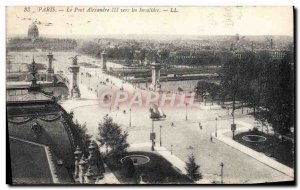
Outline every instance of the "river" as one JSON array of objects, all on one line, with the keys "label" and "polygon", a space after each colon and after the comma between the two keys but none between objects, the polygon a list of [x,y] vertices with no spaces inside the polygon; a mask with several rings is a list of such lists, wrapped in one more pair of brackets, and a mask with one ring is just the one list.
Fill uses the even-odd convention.
[{"label": "river", "polygon": [[[70,51],[72,52],[51,52],[54,56],[53,63],[53,68],[56,73],[61,71],[64,73],[69,74],[68,68],[72,63],[71,57],[78,55],[78,64],[84,64],[88,63],[88,64],[96,66],[100,69],[101,59],[97,58]],[[8,59],[11,63],[12,67],[10,68],[10,72],[17,72],[22,71],[27,72],[28,70],[26,64],[31,64],[34,55],[35,62],[43,64],[48,65],[48,60],[47,56],[48,52],[8,52]],[[193,91],[196,85],[198,80],[187,80],[185,81],[175,81],[161,82],[162,90],[165,91],[170,91],[177,92],[179,87],[184,91]],[[114,68],[122,68],[123,66],[119,64],[107,61],[107,69]],[[146,88],[146,83],[139,83],[139,88]],[[148,82],[147,86],[151,85]]]}]

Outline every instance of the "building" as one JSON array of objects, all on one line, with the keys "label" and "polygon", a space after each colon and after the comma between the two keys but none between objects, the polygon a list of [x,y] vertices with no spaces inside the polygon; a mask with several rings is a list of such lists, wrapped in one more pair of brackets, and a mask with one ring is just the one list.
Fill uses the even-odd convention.
[{"label": "building", "polygon": [[33,184],[48,183],[73,183],[71,175],[74,164],[74,158],[73,153],[75,149],[76,141],[76,132],[72,121],[62,107],[56,102],[56,98],[50,94],[45,92],[37,82],[36,73],[37,73],[34,60],[33,59],[31,72],[32,76],[31,85],[26,87],[22,86],[11,86],[6,88],[7,96],[7,124],[10,146],[11,171],[12,175],[12,183],[20,184],[25,183]]},{"label": "building", "polygon": [[[67,78],[68,77],[64,77],[59,73],[54,73],[54,70],[52,66],[53,56],[51,52],[47,55],[48,59],[48,64],[47,68],[43,66],[46,64],[41,63],[37,63],[35,62],[37,70],[35,77],[36,77],[37,82],[43,89],[45,91],[50,93],[51,92],[58,100],[63,99],[67,99],[69,95],[69,82]],[[22,63],[22,64],[27,66],[28,67],[25,71],[16,73],[7,73],[6,80],[7,78],[7,86],[8,88],[17,86],[21,88],[21,87],[26,88],[31,84],[32,76],[28,71],[31,71],[30,64]]]},{"label": "building", "polygon": [[37,26],[35,22],[33,23],[29,26],[28,33],[28,39],[35,40],[39,38],[39,31]]},{"label": "building", "polygon": [[[271,59],[277,60],[278,59],[282,59],[288,54],[293,53],[290,51],[274,50],[264,50],[261,49],[257,50],[252,51],[257,54],[264,53],[262,52],[267,53],[269,54]],[[240,59],[248,52],[246,51],[238,51],[234,52],[235,56]]]},{"label": "building", "polygon": [[[101,176],[104,172],[102,159],[99,150],[97,151],[96,147],[93,143],[87,149],[82,141],[73,121],[72,115],[67,113],[57,102],[57,98],[52,93],[48,93],[44,91],[41,85],[37,83],[36,73],[37,74],[34,58],[31,67],[31,73],[32,75],[31,84],[27,86],[23,85],[8,86],[6,90],[7,127],[9,144],[9,151],[10,160],[7,167],[11,169],[11,184],[54,184],[52,183],[70,184],[74,183],[78,177],[74,176],[75,167],[78,160],[78,150],[80,146],[82,150],[89,150],[81,153],[89,155],[87,159],[83,157],[87,162],[87,167],[93,167],[89,174],[89,179],[84,182],[91,182],[95,175],[91,174],[98,174],[97,178],[101,180]],[[95,167],[95,160],[99,162]]]}]

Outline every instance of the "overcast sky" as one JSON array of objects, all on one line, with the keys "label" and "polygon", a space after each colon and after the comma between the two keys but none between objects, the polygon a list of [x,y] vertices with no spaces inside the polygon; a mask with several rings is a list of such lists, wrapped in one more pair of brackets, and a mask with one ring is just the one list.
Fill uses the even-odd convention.
[{"label": "overcast sky", "polygon": [[[38,26],[40,35],[59,35],[63,36],[88,35],[104,35],[127,34],[157,34],[170,35],[174,34],[183,35],[234,35],[237,33],[241,35],[284,35],[293,36],[293,11],[292,7],[175,7],[180,12],[174,13],[167,12],[161,10],[171,10],[167,7],[156,7],[161,11],[157,13],[136,12],[122,13],[121,12],[115,13],[111,12],[105,13],[90,13],[86,12],[89,7],[85,7],[85,12],[70,12],[66,12],[67,7],[56,7],[57,12],[51,13],[39,12],[37,7],[31,7],[29,12],[24,12],[24,7],[7,7],[7,35],[27,35],[28,27],[34,20],[42,22]],[[69,7],[74,11],[76,7]],[[102,7],[92,7],[95,8],[104,8]],[[134,7],[139,10],[140,7]],[[131,7],[122,7],[127,8],[131,9]],[[105,7],[110,9],[113,7]]]}]

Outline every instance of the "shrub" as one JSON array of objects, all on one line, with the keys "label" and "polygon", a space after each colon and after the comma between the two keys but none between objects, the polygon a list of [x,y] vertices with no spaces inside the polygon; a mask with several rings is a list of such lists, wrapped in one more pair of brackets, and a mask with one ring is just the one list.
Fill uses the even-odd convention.
[{"label": "shrub", "polygon": [[254,132],[252,133],[258,133],[258,128],[257,127],[253,127],[252,131]]},{"label": "shrub", "polygon": [[123,172],[125,176],[125,177],[130,178],[134,176],[135,172],[134,164],[133,163],[132,159],[128,158],[126,159],[124,159],[122,164],[123,168]]}]

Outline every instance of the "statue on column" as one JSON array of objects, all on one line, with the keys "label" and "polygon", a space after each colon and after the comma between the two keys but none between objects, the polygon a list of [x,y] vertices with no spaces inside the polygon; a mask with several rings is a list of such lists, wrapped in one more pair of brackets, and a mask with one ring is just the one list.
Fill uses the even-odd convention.
[{"label": "statue on column", "polygon": [[79,181],[81,184],[85,183],[85,179],[83,178],[85,178],[85,174],[87,170],[87,162],[83,154],[79,162],[79,171],[78,175]]},{"label": "statue on column", "polygon": [[95,175],[95,177],[102,176],[105,171],[104,167],[104,163],[102,157],[100,153],[99,148],[95,142],[93,140],[90,144],[89,148],[88,146],[89,152],[89,156],[88,158],[89,168],[90,166],[92,171]]},{"label": "statue on column", "polygon": [[78,65],[78,57],[77,59],[78,55],[77,55],[73,57],[71,57],[73,61],[73,65]]},{"label": "statue on column", "polygon": [[80,91],[78,87],[78,80],[77,82],[78,78],[78,75],[80,67],[78,64],[78,55],[77,55],[73,57],[71,57],[72,61],[72,65],[69,68],[69,69],[73,76],[72,77],[72,82],[71,97],[74,98],[80,98]]},{"label": "statue on column", "polygon": [[81,151],[79,146],[77,146],[75,153],[74,151],[75,159],[75,172],[74,177],[75,179],[78,178],[79,174],[79,166],[80,158],[82,154],[82,151]]}]

